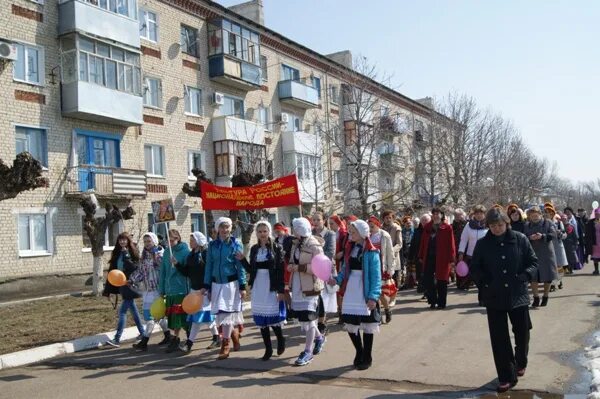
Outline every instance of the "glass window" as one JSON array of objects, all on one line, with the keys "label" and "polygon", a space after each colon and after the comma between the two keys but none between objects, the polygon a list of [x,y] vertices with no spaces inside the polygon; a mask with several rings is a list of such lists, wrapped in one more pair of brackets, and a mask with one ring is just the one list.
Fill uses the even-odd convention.
[{"label": "glass window", "polygon": [[185,112],[190,114],[197,115],[201,115],[202,108],[201,99],[201,90],[191,87],[185,86]]},{"label": "glass window", "polygon": [[80,52],[79,57],[79,64],[80,62],[79,71],[79,80],[82,81],[88,81],[88,56],[85,52]]},{"label": "glass window", "polygon": [[20,214],[18,217],[18,234],[19,248],[20,252],[29,253],[35,253],[37,252],[48,253],[48,237],[50,233],[47,229],[46,214]]},{"label": "glass window", "polygon": [[243,100],[227,96],[224,96],[224,105],[220,106],[222,115],[231,116],[235,116],[239,118],[244,118],[244,104]]},{"label": "glass window", "polygon": [[110,57],[110,46],[104,43],[98,42],[96,48],[96,54],[97,54],[103,57],[108,58]]},{"label": "glass window", "polygon": [[13,78],[16,80],[37,84],[43,84],[44,71],[43,50],[41,47],[32,46],[24,44],[15,44],[17,51],[17,59],[14,63],[13,74]]},{"label": "glass window", "polygon": [[282,80],[299,80],[300,78],[300,74],[299,70],[286,65],[282,65]]},{"label": "glass window", "polygon": [[321,79],[318,77],[314,77],[314,76],[311,78],[312,82],[312,86],[317,90],[318,94],[318,98],[321,99]]},{"label": "glass window", "polygon": [[77,147],[78,153],[78,160],[80,165],[93,165],[111,167],[120,167],[119,150],[119,144],[118,140],[109,139],[85,135],[78,135]]},{"label": "glass window", "polygon": [[150,11],[144,10],[140,10],[139,15],[140,33],[140,37],[153,42],[158,42],[158,30],[157,17],[156,13]]},{"label": "glass window", "polygon": [[145,163],[146,171],[149,175],[160,176],[164,176],[164,150],[162,146],[154,145],[144,145],[145,159]]},{"label": "glass window", "polygon": [[117,63],[114,61],[110,60],[106,60],[106,86],[111,89],[117,89]]},{"label": "glass window", "polygon": [[160,79],[147,77],[145,78],[144,97],[144,105],[160,108],[162,105],[162,94],[161,83]]},{"label": "glass window", "polygon": [[183,25],[181,25],[181,34],[180,43],[182,52],[186,53],[193,56],[198,57],[197,33],[196,29]]},{"label": "glass window", "polygon": [[209,55],[222,54],[223,50],[222,49],[223,39],[222,41],[223,35],[223,30],[219,29],[213,25],[209,25]]},{"label": "glass window", "polygon": [[136,0],[83,0],[89,3],[96,5],[111,12],[126,16],[136,20],[137,16],[137,4]]},{"label": "glass window", "polygon": [[265,130],[270,130],[270,112],[269,108],[264,106],[261,106],[258,108],[259,112],[259,121],[262,123]]},{"label": "glass window", "polygon": [[16,154],[23,152],[30,152],[34,158],[40,162],[43,166],[47,167],[46,130],[42,129],[23,127],[17,126],[15,134],[16,138]]},{"label": "glass window", "polygon": [[330,94],[330,102],[335,104],[339,104],[339,93],[338,88],[337,86],[332,84],[332,85],[329,86]]},{"label": "glass window", "polygon": [[113,47],[112,50],[112,59],[119,61],[124,61],[125,59],[125,52],[124,50],[119,48]]},{"label": "glass window", "polygon": [[268,79],[268,72],[267,57],[265,56],[260,56],[260,64],[261,68],[262,78],[263,81],[267,81]]},{"label": "glass window", "polygon": [[199,151],[190,151],[188,155],[188,177],[193,178],[195,178],[192,172],[193,168],[194,169],[204,170],[202,153]]},{"label": "glass window", "polygon": [[197,231],[199,231],[206,235],[206,232],[204,218],[204,214],[202,213],[192,213],[191,216],[191,230],[192,232]]},{"label": "glass window", "polygon": [[80,51],[85,51],[90,53],[94,53],[95,51],[94,41],[84,37],[79,37],[79,47]]},{"label": "glass window", "polygon": [[104,85],[104,66],[103,59],[95,56],[89,56],[89,80],[91,83],[95,83],[99,85]]},{"label": "glass window", "polygon": [[[103,243],[105,249],[114,247],[115,243],[116,245],[118,235],[124,231],[124,226],[121,220],[120,222],[112,224],[108,227],[105,236],[104,245]],[[88,236],[85,230],[84,225],[85,221],[85,217],[82,216],[82,232],[83,248],[91,248],[91,244]]]}]

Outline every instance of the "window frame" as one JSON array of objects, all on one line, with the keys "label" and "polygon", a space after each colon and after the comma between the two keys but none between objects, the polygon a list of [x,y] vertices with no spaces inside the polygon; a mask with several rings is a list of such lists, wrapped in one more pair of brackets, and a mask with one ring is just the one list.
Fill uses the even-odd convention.
[{"label": "window frame", "polygon": [[[140,26],[140,38],[152,43],[157,44],[159,43],[159,17],[158,13],[149,9],[141,7],[138,12],[139,20],[142,24],[142,17],[144,20],[146,35],[144,36],[141,34],[142,30]],[[151,22],[154,24],[155,30],[156,40],[151,39],[150,31],[149,26]],[[148,17],[148,13],[154,14],[154,21],[149,21]]]},{"label": "window frame", "polygon": [[193,168],[193,155],[200,155],[200,169],[206,172],[206,159],[207,155],[206,151],[202,150],[198,150],[190,149],[188,152],[188,160],[187,164],[188,166],[188,170],[187,174],[189,179],[187,180],[196,181],[197,179],[191,172]]},{"label": "window frame", "polygon": [[[299,69],[283,63],[281,65],[281,81],[287,81],[289,80],[299,82],[300,80],[300,71]],[[285,73],[287,69],[291,72],[292,76],[291,78],[287,78],[285,77],[286,73]]]},{"label": "window frame", "polygon": [[[21,41],[15,41],[14,45],[23,47],[24,67],[23,73],[24,77],[23,79],[16,77],[17,65],[17,61],[13,62],[13,81],[27,84],[41,87],[45,87],[45,47],[32,43]],[[27,50],[29,49],[35,49],[38,53],[37,61],[38,77],[38,81],[31,81],[27,80],[28,73]]]},{"label": "window frame", "polygon": [[[193,57],[198,58],[200,57],[199,50],[198,39],[199,41],[199,30],[190,26],[185,24],[180,24],[180,46],[181,52]],[[187,35],[190,31],[194,33],[194,37],[193,46],[195,47],[189,47],[191,46],[189,42],[189,35]],[[183,32],[186,29],[186,39],[188,42],[184,44],[183,42],[182,44]],[[189,52],[189,48],[195,48],[195,54]]]},{"label": "window frame", "polygon": [[[83,222],[85,215],[82,211],[77,213],[81,217],[82,223],[82,248],[81,252],[86,253],[91,253],[91,247],[86,246],[85,242],[83,239],[84,236],[86,236],[86,232],[83,229]],[[114,248],[114,243],[110,243],[110,233],[108,228],[105,233],[105,241],[103,247],[103,251],[112,251]],[[125,228],[123,220],[119,220],[116,224],[118,229],[119,234],[125,231]],[[100,209],[96,211],[96,216],[101,217],[105,216],[105,209]]]},{"label": "window frame", "polygon": [[[202,89],[198,88],[192,86],[184,85],[184,114],[191,116],[203,116],[204,112],[202,98]],[[192,97],[190,94],[191,91],[197,91],[198,109],[198,113],[194,113],[191,108],[192,108],[192,103],[191,101]],[[188,111],[188,104],[190,109]]]},{"label": "window frame", "polygon": [[[318,98],[320,101],[322,97],[321,90],[321,77],[317,76],[311,76],[311,83],[312,87],[316,89],[318,93]],[[318,84],[315,83],[318,82]]]},{"label": "window frame", "polygon": [[[34,257],[51,256],[54,254],[53,237],[53,230],[52,215],[56,210],[56,208],[32,208],[30,209],[18,209],[14,210],[16,218],[17,233],[16,235],[17,241],[18,257],[23,258]],[[32,249],[22,250],[20,244],[20,218],[23,216],[40,216],[40,214],[44,216],[46,235],[46,250],[30,250]],[[30,247],[34,233],[33,230],[33,224],[30,217],[29,222],[28,230]]]},{"label": "window frame", "polygon": [[[259,57],[259,61],[261,69],[261,77],[263,82],[267,82],[268,80],[268,58],[264,55],[260,55]],[[264,64],[263,66],[263,62],[264,60]]]},{"label": "window frame", "polygon": [[[261,124],[262,124],[265,131],[272,131],[272,127],[273,125],[271,119],[271,107],[269,106],[259,105],[258,108],[258,119]],[[263,113],[264,111],[265,120],[263,120]]]},{"label": "window frame", "polygon": [[15,134],[15,155],[18,155],[16,151],[16,136],[18,128],[38,130],[43,132],[42,143],[41,145],[43,154],[42,154],[44,159],[42,160],[35,158],[41,163],[43,171],[47,171],[49,167],[48,162],[48,140],[49,128],[43,126],[39,126],[17,123],[13,123],[12,127]]},{"label": "window frame", "polygon": [[[73,166],[82,166],[86,165],[111,168],[121,168],[121,150],[120,146],[122,137],[118,135],[100,132],[77,129],[73,129],[73,146],[74,156],[73,160],[74,164]],[[115,145],[115,160],[116,166],[102,166],[88,163],[86,164],[80,164],[79,161],[80,155],[78,145],[79,136],[84,137],[87,143],[86,144],[87,153],[84,155],[87,160],[93,159],[93,140],[113,141]],[[106,152],[106,147],[104,149]]]},{"label": "window frame", "polygon": [[[162,145],[145,143],[144,146],[144,168],[146,171],[147,177],[154,178],[166,178],[166,170],[165,147]],[[161,166],[160,164],[162,174],[157,174],[153,173],[156,165],[154,157],[155,155],[154,148],[158,148],[160,150],[161,158]],[[151,149],[152,159],[152,171],[148,171],[146,168],[146,147],[149,147]]]},{"label": "window frame", "polygon": [[[163,103],[162,99],[163,95],[162,88],[162,80],[159,78],[154,76],[146,75],[143,80],[145,84],[142,89],[143,106],[147,108],[159,109],[163,109]],[[146,93],[150,93],[149,98],[152,98],[153,91],[150,89],[151,87],[150,81],[157,81],[157,105],[146,103]]]},{"label": "window frame", "polygon": [[[205,237],[209,238],[209,235],[207,233],[208,226],[206,224],[206,214],[203,212],[193,212],[191,213],[190,214],[190,226],[191,232],[198,231],[202,232],[205,236]],[[199,229],[195,230],[194,231],[193,227],[195,223],[199,223]],[[203,219],[201,224],[198,222],[200,222],[199,218]]]}]

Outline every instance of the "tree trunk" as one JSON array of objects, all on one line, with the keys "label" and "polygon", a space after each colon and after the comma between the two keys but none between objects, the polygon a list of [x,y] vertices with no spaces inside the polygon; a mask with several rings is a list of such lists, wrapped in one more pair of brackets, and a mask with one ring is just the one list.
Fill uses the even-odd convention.
[{"label": "tree trunk", "polygon": [[99,296],[102,294],[104,287],[103,269],[102,262],[102,257],[94,256],[93,259],[93,283],[92,290],[94,296]]}]

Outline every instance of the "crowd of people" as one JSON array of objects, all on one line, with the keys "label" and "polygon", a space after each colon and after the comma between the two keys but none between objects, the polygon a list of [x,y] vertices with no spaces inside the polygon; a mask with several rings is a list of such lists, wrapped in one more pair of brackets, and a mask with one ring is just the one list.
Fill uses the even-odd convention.
[{"label": "crowd of people", "polygon": [[[589,221],[583,209],[575,213],[569,206],[559,213],[551,203],[532,207],[523,212],[517,205],[485,207],[477,204],[468,213],[458,208],[452,212],[436,207],[418,217],[411,215],[398,216],[391,210],[362,220],[353,215],[327,217],[321,212],[294,219],[290,228],[280,221],[273,226],[262,220],[255,225],[255,243],[245,255],[242,243],[232,234],[233,221],[223,216],[215,222],[215,237],[207,239],[201,232],[193,232],[186,244],[177,230],[168,230],[169,246],[161,246],[157,236],[151,232],[144,234],[141,254],[128,233],[120,234],[110,259],[110,270],[119,269],[125,273],[128,284],[119,288],[106,284],[105,295],[120,294],[122,298],[115,337],[106,344],[118,348],[128,312],[132,314],[140,336],[133,348],[144,352],[157,322],[165,335],[158,344],[170,352],[189,353],[203,326],[210,330],[211,341],[207,349],[220,349],[216,359],[223,360],[240,349],[244,322],[242,304],[250,288],[252,320],[261,333],[265,349],[262,361],[268,361],[274,354],[270,331],[276,335],[276,355],[282,355],[286,349],[283,325],[298,322],[305,339],[304,347],[293,364],[304,367],[323,351],[328,333],[328,318],[337,315],[355,350],[353,365],[358,371],[371,368],[374,337],[381,325],[390,323],[398,291],[416,289],[432,310],[444,310],[447,306],[449,284],[455,282],[457,290],[478,289],[478,305],[486,308],[493,355],[499,379],[498,392],[509,390],[525,374],[531,325],[528,309],[548,306],[550,292],[564,287],[562,275],[573,273],[591,259],[597,276],[600,259],[600,209],[595,209]],[[313,258],[325,255],[330,261],[330,278],[322,280],[313,269]],[[187,314],[181,305],[189,293],[201,296],[203,304],[197,313]],[[165,298],[166,317],[155,321],[150,308],[157,298]],[[516,346],[513,354],[507,321],[512,323]],[[139,316],[135,301],[141,296],[145,325]],[[458,264],[465,262],[469,273],[459,273]],[[529,286],[534,296],[530,302]]]}]

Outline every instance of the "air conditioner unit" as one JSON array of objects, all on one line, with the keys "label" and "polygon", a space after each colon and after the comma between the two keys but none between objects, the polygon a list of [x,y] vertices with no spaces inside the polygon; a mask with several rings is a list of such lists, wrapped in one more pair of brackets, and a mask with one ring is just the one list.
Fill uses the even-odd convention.
[{"label": "air conditioner unit", "polygon": [[17,50],[16,45],[12,44],[13,43],[4,42],[0,41],[0,59],[13,60],[13,61],[17,59]]},{"label": "air conditioner unit", "polygon": [[224,105],[224,94],[219,92],[214,92],[212,96],[212,105],[218,106],[223,105]]},{"label": "air conditioner unit", "polygon": [[289,123],[289,115],[286,113],[282,113],[280,117],[280,121],[285,124]]}]

